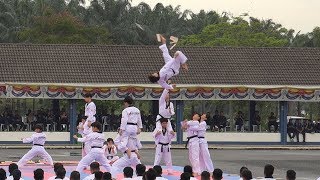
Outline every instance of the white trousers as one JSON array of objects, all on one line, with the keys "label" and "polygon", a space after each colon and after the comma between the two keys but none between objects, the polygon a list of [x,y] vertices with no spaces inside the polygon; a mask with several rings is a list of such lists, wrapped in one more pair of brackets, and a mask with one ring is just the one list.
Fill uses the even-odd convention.
[{"label": "white trousers", "polygon": [[213,163],[211,159],[210,152],[209,154],[208,143],[204,140],[203,142],[200,138],[200,165],[201,171],[204,171],[213,172],[214,168]]},{"label": "white trousers", "polygon": [[36,156],[39,156],[45,160],[51,165],[53,165],[53,160],[52,158],[47,152],[43,146],[33,146],[31,150],[30,150],[19,160],[17,164],[19,167],[22,166],[23,166],[29,161]]},{"label": "white trousers", "polygon": [[194,173],[196,173],[200,174],[201,173],[200,164],[199,153],[200,149],[199,144],[199,140],[197,137],[195,138],[190,139],[190,140],[188,144],[189,156],[189,160],[190,162]]},{"label": "white trousers", "polygon": [[123,169],[126,167],[131,167],[135,168],[137,164],[141,164],[141,162],[138,158],[136,154],[137,153],[131,152],[131,157],[129,158],[126,153],[125,155],[124,153],[123,157],[122,157],[115,162],[113,164],[111,168],[111,172],[112,178],[118,178],[115,176],[119,173],[123,173]]},{"label": "white trousers", "polygon": [[86,142],[82,144],[82,158],[83,158],[89,153],[91,149],[91,145],[90,142]]},{"label": "white trousers", "polygon": [[[155,158],[154,165],[154,166],[156,165],[160,165],[161,160],[163,160],[163,161],[167,167],[168,173],[172,173],[173,172],[172,167],[172,161],[171,154],[170,145],[163,145],[163,146],[159,144],[158,144],[156,148]],[[162,153],[161,151],[162,149]]]},{"label": "white trousers", "polygon": [[78,165],[76,169],[79,172],[81,172],[94,161],[98,162],[101,166],[102,166],[109,172],[111,171],[111,167],[108,160],[107,159],[104,154],[104,152],[102,148],[92,148],[90,152],[83,158],[81,160]]}]

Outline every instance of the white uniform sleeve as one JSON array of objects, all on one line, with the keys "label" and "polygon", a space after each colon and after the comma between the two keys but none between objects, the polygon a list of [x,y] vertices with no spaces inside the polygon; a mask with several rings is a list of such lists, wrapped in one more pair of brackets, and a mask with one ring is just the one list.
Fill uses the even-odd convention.
[{"label": "white uniform sleeve", "polygon": [[170,55],[167,47],[166,44],[162,44],[164,45],[159,46],[160,50],[163,52],[163,56],[165,63],[166,63],[171,60],[173,59]]},{"label": "white uniform sleeve", "polygon": [[138,118],[137,124],[138,128],[142,129],[143,128],[141,116],[140,112],[139,110],[139,114],[140,114]]},{"label": "white uniform sleeve", "polygon": [[159,107],[161,104],[165,104],[166,102],[165,101],[166,95],[170,92],[166,89],[164,89],[160,97],[159,102]]},{"label": "white uniform sleeve", "polygon": [[120,127],[121,130],[125,130],[126,124],[127,126],[128,118],[128,114],[125,108],[122,112],[122,115]]},{"label": "white uniform sleeve", "polygon": [[188,128],[189,130],[194,131],[198,131],[199,129],[199,122],[189,121],[187,123],[189,127]]},{"label": "white uniform sleeve", "polygon": [[91,122],[92,121],[94,116],[96,113],[96,107],[94,103],[90,103],[87,108],[88,108],[88,118],[87,119]]},{"label": "white uniform sleeve", "polygon": [[25,138],[23,139],[23,143],[29,143],[33,142],[34,139],[34,135],[33,135],[29,138]]},{"label": "white uniform sleeve", "polygon": [[199,130],[202,131],[206,131],[206,126],[207,126],[206,122],[201,122],[199,125]]},{"label": "white uniform sleeve", "polygon": [[161,77],[160,75],[160,79],[158,81],[159,85],[163,88],[166,89],[174,89],[172,85],[167,84],[166,80],[165,82],[165,77]]},{"label": "white uniform sleeve", "polygon": [[79,137],[77,141],[80,142],[85,142],[89,141],[90,137],[90,134],[84,137],[80,138]]},{"label": "white uniform sleeve", "polygon": [[114,148],[113,151],[114,149],[114,154],[112,155],[116,155],[117,153],[117,148],[115,146]]},{"label": "white uniform sleeve", "polygon": [[170,112],[171,116],[175,115],[175,113],[174,106],[172,102],[170,102]]}]

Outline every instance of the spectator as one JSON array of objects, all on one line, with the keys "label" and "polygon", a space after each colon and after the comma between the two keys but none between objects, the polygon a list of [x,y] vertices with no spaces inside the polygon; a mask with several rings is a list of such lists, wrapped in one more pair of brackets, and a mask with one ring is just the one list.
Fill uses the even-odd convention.
[{"label": "spectator", "polygon": [[243,180],[251,180],[252,178],[252,172],[250,170],[246,169],[245,168],[242,172],[242,176]]},{"label": "spectator", "polygon": [[218,128],[220,124],[219,121],[219,111],[217,110],[215,110],[215,114],[212,118],[212,120],[210,126],[211,131],[213,131],[217,128]]},{"label": "spectator", "polygon": [[18,169],[18,165],[14,163],[11,163],[8,168],[9,174],[9,178],[8,176],[7,180],[13,180],[13,171],[17,169]]},{"label": "spectator", "polygon": [[80,180],[80,173],[78,171],[74,171],[72,172],[71,172],[70,176],[70,180]]},{"label": "spectator", "polygon": [[273,178],[274,168],[272,165],[268,164],[266,165],[265,166],[264,171],[265,179],[263,180],[276,180]]},{"label": "spectator", "polygon": [[288,170],[286,174],[286,180],[296,180],[296,172],[293,170]]},{"label": "spectator", "polygon": [[107,172],[103,173],[103,178],[101,179],[106,180],[112,180],[112,177],[110,172]]},{"label": "spectator", "polygon": [[167,180],[167,179],[162,177],[162,167],[158,165],[154,166],[153,168],[157,174],[156,180]]},{"label": "spectator", "polygon": [[270,116],[268,118],[268,129],[270,133],[271,131],[271,126],[274,126],[274,131],[277,132],[278,130],[278,125],[276,116],[275,116],[274,112],[271,112]]},{"label": "spectator", "polygon": [[220,111],[219,121],[220,123],[219,128],[220,130],[225,128],[227,125],[227,120],[225,116],[224,117],[224,112],[222,111]]},{"label": "spectator", "polygon": [[180,180],[190,180],[191,176],[191,174],[189,173],[185,172],[180,175]]},{"label": "spectator", "polygon": [[[60,168],[64,168],[64,167],[62,163],[55,163],[54,166],[54,171],[56,175],[49,178],[48,180],[55,180],[58,175],[57,174],[57,170]],[[70,178],[66,177],[62,180],[70,180],[68,179]]]},{"label": "spectator", "polygon": [[295,127],[292,121],[292,119],[289,119],[289,121],[287,125],[287,133],[292,143],[294,141],[295,133]]},{"label": "spectator", "polygon": [[7,179],[6,175],[6,171],[2,168],[0,168],[0,180],[6,180]]},{"label": "spectator", "polygon": [[146,180],[156,180],[157,174],[155,170],[151,168],[145,173],[145,174],[143,179]]},{"label": "spectator", "polygon": [[223,178],[223,171],[220,169],[214,169],[213,174],[212,176],[213,180],[222,180]]},{"label": "spectator", "polygon": [[34,170],[34,180],[44,180],[44,173],[43,169],[39,169],[41,168]]},{"label": "spectator", "polygon": [[238,126],[236,130],[237,131],[241,131],[242,127],[244,124],[244,117],[242,112],[240,110],[237,114],[236,118],[234,119],[236,119],[235,124],[237,126]]},{"label": "spectator", "polygon": [[252,125],[257,125],[257,126],[261,125],[261,117],[259,115],[259,111],[255,111],[254,118],[253,117]]},{"label": "spectator", "polygon": [[316,133],[320,133],[320,119],[317,120],[319,121],[315,124],[315,128],[314,128]]},{"label": "spectator", "polygon": [[[15,169],[12,173],[13,180],[23,180],[21,177],[21,171],[19,169]],[[9,180],[9,178],[7,179]]]},{"label": "spectator", "polygon": [[206,171],[203,171],[201,174],[201,180],[210,180],[210,173]]},{"label": "spectator", "polygon": [[[13,117],[14,121],[13,122],[13,127],[16,131],[20,131],[24,129],[24,123],[22,122],[22,118],[19,114],[18,111],[15,111],[15,113]],[[19,124],[19,129],[18,127]]]},{"label": "spectator", "polygon": [[242,172],[245,170],[249,170],[248,169],[247,167],[241,167],[240,170],[239,176],[240,174],[240,180],[243,180],[242,176]]},{"label": "spectator", "polygon": [[126,167],[123,169],[124,179],[124,180],[128,179],[132,179],[133,175],[133,169],[130,167]]},{"label": "spectator", "polygon": [[[193,171],[191,166],[187,165],[184,167],[184,172],[188,173],[192,176],[191,177],[195,177],[193,175]],[[189,178],[191,179],[193,178]]]},{"label": "spectator", "polygon": [[98,162],[92,162],[90,165],[90,169],[91,175],[90,175],[83,179],[84,180],[94,180],[95,176],[94,174],[95,172],[99,172],[100,170],[100,166]]},{"label": "spectator", "polygon": [[63,110],[60,115],[60,128],[59,126],[60,130],[63,130],[61,125],[65,124],[66,125],[66,129],[68,132],[68,127],[69,123],[68,116],[66,112],[66,111]]},{"label": "spectator", "polygon": [[133,179],[137,180],[142,180],[143,177],[146,170],[146,166],[142,164],[138,164],[137,166],[136,164],[136,174],[138,176]]},{"label": "spectator", "polygon": [[[64,167],[59,167],[56,171],[56,176],[55,180],[65,180],[66,179],[65,175],[66,177],[66,171]],[[69,178],[67,179],[69,180]]]},{"label": "spectator", "polygon": [[303,120],[297,120],[295,124],[296,132],[295,137],[296,135],[297,142],[299,142],[299,134],[302,134],[303,138],[303,142],[305,142],[305,129],[304,125],[305,126],[302,121]]},{"label": "spectator", "polygon": [[305,132],[308,133],[313,133],[314,131],[314,125],[312,121],[307,119],[303,120],[305,121]]},{"label": "spectator", "polygon": [[53,131],[54,127],[53,129],[54,126],[55,118],[52,110],[50,110],[47,115],[46,122],[46,124],[50,124],[50,128],[52,129],[47,129],[47,131]]},{"label": "spectator", "polygon": [[94,175],[95,176],[94,180],[102,180],[103,176],[103,172],[99,171],[97,172],[95,172]]}]

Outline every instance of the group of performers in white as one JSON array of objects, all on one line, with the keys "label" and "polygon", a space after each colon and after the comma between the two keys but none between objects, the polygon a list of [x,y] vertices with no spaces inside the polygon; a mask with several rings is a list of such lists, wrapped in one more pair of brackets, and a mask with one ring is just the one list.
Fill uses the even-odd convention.
[{"label": "group of performers in white", "polygon": [[[92,99],[91,94],[85,94],[85,114],[78,126],[78,132],[81,136],[74,135],[74,138],[83,143],[82,154],[82,158],[77,167],[76,170],[80,172],[87,168],[93,161],[99,162],[107,171],[111,172],[113,178],[127,166],[131,166],[135,167],[137,164],[141,164],[139,150],[142,146],[138,138],[142,128],[142,123],[140,110],[133,106],[133,99],[129,96],[124,99],[124,105],[125,109],[122,112],[121,122],[118,133],[114,140],[109,137],[106,142],[102,131],[102,125],[95,119],[96,107]],[[154,165],[160,165],[161,159],[166,164],[169,175],[173,172],[170,146],[172,141],[176,135],[171,125],[170,118],[175,114],[173,105],[170,101],[170,90],[175,88],[175,84],[171,84],[171,78],[179,74],[180,67],[188,71],[187,61],[187,57],[180,51],[175,52],[174,57],[170,56],[166,43],[166,39],[161,35],[162,45],[159,47],[162,51],[165,64],[159,72],[153,73],[148,77],[150,81],[154,83],[158,82],[164,89],[159,100],[159,113],[156,118],[156,126],[153,132],[153,136],[155,140],[156,149]],[[209,152],[207,142],[205,138],[206,128],[206,114],[194,114],[192,120],[186,120],[181,123],[182,127],[187,133],[187,146],[189,150],[189,159],[196,177],[203,171],[213,172],[214,169]],[[46,136],[42,131],[42,126],[36,125],[34,134],[29,138],[22,139],[23,143],[33,143],[32,149],[26,154],[22,158],[18,163],[18,166],[23,166],[35,156],[40,156],[49,164],[53,166],[53,161],[50,155],[46,151],[44,147]],[[117,155],[117,152],[124,153],[120,159]]]}]

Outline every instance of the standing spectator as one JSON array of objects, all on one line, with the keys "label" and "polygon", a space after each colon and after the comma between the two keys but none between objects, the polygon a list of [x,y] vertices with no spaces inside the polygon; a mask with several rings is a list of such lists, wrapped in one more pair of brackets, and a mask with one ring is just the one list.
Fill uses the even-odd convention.
[{"label": "standing spectator", "polygon": [[236,131],[240,131],[241,130],[243,125],[244,125],[244,117],[242,111],[238,111],[237,115],[235,119],[237,119],[235,121],[235,125],[239,126],[238,127],[236,130]]},{"label": "standing spectator", "polygon": [[80,180],[80,173],[77,171],[72,171],[70,175],[70,180]]},{"label": "standing spectator", "polygon": [[39,169],[34,170],[34,180],[44,180],[44,171],[43,170],[39,168]]},{"label": "standing spectator", "polygon": [[286,180],[296,180],[296,172],[293,170],[288,170],[286,174]]},{"label": "standing spectator", "polygon": [[294,141],[295,133],[295,127],[292,121],[292,119],[289,119],[289,121],[287,125],[287,133],[292,143]]},{"label": "standing spectator", "polygon": [[278,130],[278,125],[276,116],[275,116],[274,112],[271,112],[270,116],[268,118],[268,129],[270,133],[271,131],[271,126],[274,126],[274,131],[277,132]]},{"label": "standing spectator", "polygon": [[303,138],[303,142],[305,142],[305,128],[303,123],[302,120],[297,120],[296,124],[295,122],[296,134],[297,142],[299,142],[299,135],[302,134]]},{"label": "standing spectator", "polygon": [[224,112],[222,111],[220,111],[219,121],[220,123],[219,128],[220,130],[225,128],[227,125],[227,120],[225,116],[224,117]]},{"label": "standing spectator", "polygon": [[212,116],[212,120],[210,126],[211,131],[215,131],[215,129],[219,127],[220,123],[219,122],[219,111],[217,110],[215,110],[215,113],[213,117]]},{"label": "standing spectator", "polygon": [[273,178],[274,168],[272,165],[268,164],[266,166],[265,164],[264,173],[265,177],[264,180],[276,180]]},{"label": "standing spectator", "polygon": [[243,180],[251,180],[252,178],[252,172],[250,170],[246,169],[244,171],[243,169],[242,176]]},{"label": "standing spectator", "polygon": [[0,180],[6,180],[7,179],[6,175],[6,171],[2,168],[0,168]]}]

